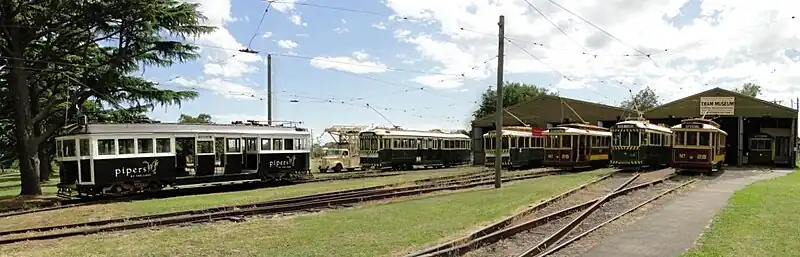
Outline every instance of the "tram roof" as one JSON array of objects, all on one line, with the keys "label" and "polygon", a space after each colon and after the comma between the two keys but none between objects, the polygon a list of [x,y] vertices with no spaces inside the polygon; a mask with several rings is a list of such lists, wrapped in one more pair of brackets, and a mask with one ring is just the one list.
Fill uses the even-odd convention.
[{"label": "tram roof", "polygon": [[185,133],[189,134],[193,133],[206,134],[238,134],[249,135],[272,134],[297,135],[310,135],[311,133],[307,128],[258,125],[234,124],[184,124],[162,123],[149,124],[145,123],[111,123],[107,124],[99,123],[97,124],[87,124],[83,130],[79,129],[71,134],[125,134],[148,133]]},{"label": "tram roof", "polygon": [[[501,133],[505,136],[527,137],[533,137],[533,135],[531,131],[526,132],[515,130],[503,129]],[[496,131],[491,131],[484,134],[483,137],[487,137],[490,135],[494,135]]]},{"label": "tram roof", "polygon": [[[564,127],[558,126],[559,127],[554,127],[547,130],[542,133],[546,135],[554,133],[561,134],[578,134],[583,135],[604,136],[611,136],[611,132],[605,131],[601,131],[582,129],[568,127]],[[556,130],[563,130],[557,132],[551,131],[555,129]]]},{"label": "tram roof", "polygon": [[629,120],[627,121],[622,121],[617,123],[612,127],[617,127],[617,125],[624,125],[628,124],[636,126],[637,128],[654,130],[668,133],[672,133],[672,131],[667,127],[654,124],[650,123],[646,121],[634,120]]},{"label": "tram roof", "polygon": [[[717,132],[722,133],[725,135],[728,135],[728,133],[721,129],[712,125],[699,123],[691,123],[697,125],[701,125],[700,129],[705,130],[709,130]],[[684,124],[679,124],[671,127],[672,131],[677,130],[699,130],[697,129],[693,129],[683,128],[682,125]]]},{"label": "tram roof", "polygon": [[458,139],[470,139],[470,137],[466,135],[459,133],[448,133],[436,131],[425,131],[411,130],[389,129],[383,129],[378,128],[365,131],[361,133],[367,132],[371,132],[381,136],[416,137],[433,137],[437,138]]}]

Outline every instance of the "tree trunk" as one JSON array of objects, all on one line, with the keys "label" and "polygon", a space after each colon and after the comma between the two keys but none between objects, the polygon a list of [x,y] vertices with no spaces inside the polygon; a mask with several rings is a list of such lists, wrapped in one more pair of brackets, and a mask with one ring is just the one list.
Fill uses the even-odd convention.
[{"label": "tree trunk", "polygon": [[40,182],[45,182],[50,180],[50,175],[51,175],[53,171],[52,166],[52,161],[49,154],[41,149],[39,149],[38,157],[40,164],[39,166]]},{"label": "tree trunk", "polygon": [[9,84],[11,102],[14,114],[14,121],[16,126],[15,133],[17,138],[16,149],[18,155],[21,180],[21,190],[20,195],[35,196],[42,194],[38,171],[34,165],[38,166],[38,146],[34,140],[33,131],[34,127],[30,109],[30,92],[27,81],[27,72],[16,67],[24,67],[24,62],[19,60],[11,59],[12,70],[8,77],[8,86]]}]

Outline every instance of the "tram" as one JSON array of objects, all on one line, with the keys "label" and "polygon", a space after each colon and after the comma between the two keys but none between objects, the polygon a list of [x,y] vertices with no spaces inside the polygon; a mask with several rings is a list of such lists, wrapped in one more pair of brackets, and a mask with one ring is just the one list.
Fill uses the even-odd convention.
[{"label": "tram", "polygon": [[311,134],[308,129],[291,126],[271,126],[250,121],[228,124],[178,124],[156,123],[114,124],[83,124],[56,137],[56,151],[59,164],[60,183],[56,186],[61,197],[87,197],[103,195],[118,195],[143,191],[159,191],[165,187],[249,180],[282,181],[303,179],[309,176],[309,156],[311,144]]},{"label": "tram", "polygon": [[497,156],[497,146],[501,146],[501,154],[500,159],[502,168],[512,168],[512,166],[519,168],[539,164],[541,164],[543,152],[543,140],[541,134],[535,136],[530,127],[516,126],[508,126],[503,128],[502,137],[499,141],[496,137],[496,131],[490,131],[484,134],[483,138],[485,154],[485,166],[490,167],[494,167]]},{"label": "tram", "polygon": [[671,153],[673,142],[672,143],[673,132],[667,127],[663,125],[652,124],[648,120],[640,119],[635,120],[629,120],[620,122],[611,127],[612,138],[611,153],[611,162],[612,166],[625,170],[639,170],[645,168],[654,168],[671,165],[672,157]]},{"label": "tram", "polygon": [[681,124],[673,126],[671,129],[674,133],[673,158],[672,167],[679,171],[699,172],[710,173],[715,169],[722,170],[725,159],[727,133],[721,129],[719,124],[710,119],[698,118],[681,120]]},{"label": "tram", "polygon": [[362,150],[370,151],[377,149],[377,160],[370,165],[377,169],[408,170],[413,169],[413,166],[421,166],[437,168],[467,164],[471,162],[470,139],[467,135],[459,133],[447,133],[440,130],[423,131],[417,130],[409,130],[397,128],[373,128],[361,132],[359,138],[374,140],[374,144],[370,144]]},{"label": "tram", "polygon": [[593,167],[607,167],[609,164],[610,155],[611,133],[608,128],[585,124],[574,123],[561,125],[549,129],[543,132],[545,137],[544,144],[544,167],[551,167],[569,169],[577,169]]}]

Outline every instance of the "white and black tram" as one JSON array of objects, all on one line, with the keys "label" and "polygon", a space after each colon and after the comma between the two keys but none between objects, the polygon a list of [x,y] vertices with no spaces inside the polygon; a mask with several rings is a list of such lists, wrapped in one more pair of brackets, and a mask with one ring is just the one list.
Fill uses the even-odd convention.
[{"label": "white and black tram", "polygon": [[364,150],[377,150],[377,158],[372,167],[380,169],[390,168],[394,170],[409,170],[416,166],[435,167],[433,168],[448,167],[471,163],[470,138],[466,135],[458,133],[448,133],[437,130],[428,131],[408,130],[396,128],[373,128],[360,133],[360,139],[374,139],[376,144],[371,148]]},{"label": "white and black tram", "polygon": [[233,122],[234,124],[96,124],[82,125],[56,138],[57,158],[60,164],[59,196],[79,196],[118,195],[132,192],[161,190],[166,186],[177,186],[249,180],[274,181],[303,179],[309,175],[309,159],[311,132],[305,128],[282,126],[267,126],[252,122],[248,124]]}]

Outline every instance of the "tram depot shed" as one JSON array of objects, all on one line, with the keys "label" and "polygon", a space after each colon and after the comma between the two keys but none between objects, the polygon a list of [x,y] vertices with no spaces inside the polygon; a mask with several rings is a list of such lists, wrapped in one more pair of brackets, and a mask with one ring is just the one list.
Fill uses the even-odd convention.
[{"label": "tram depot shed", "polygon": [[[630,110],[612,106],[562,97],[549,95],[543,95],[515,105],[507,107],[503,117],[503,126],[522,126],[518,119],[533,127],[542,128],[548,128],[562,124],[585,121],[591,124],[610,128],[623,117],[631,115]],[[473,165],[481,165],[485,163],[485,153],[483,144],[482,135],[495,129],[495,113],[476,120],[472,123]]]},{"label": "tram depot shed", "polygon": [[751,164],[775,166],[795,167],[796,154],[795,147],[798,133],[797,128],[798,110],[720,88],[715,88],[674,101],[665,104],[645,112],[644,116],[653,123],[664,123],[671,126],[679,124],[682,119],[705,116],[712,119],[721,125],[721,129],[728,132],[726,150],[726,164],[730,166],[741,166]]}]

